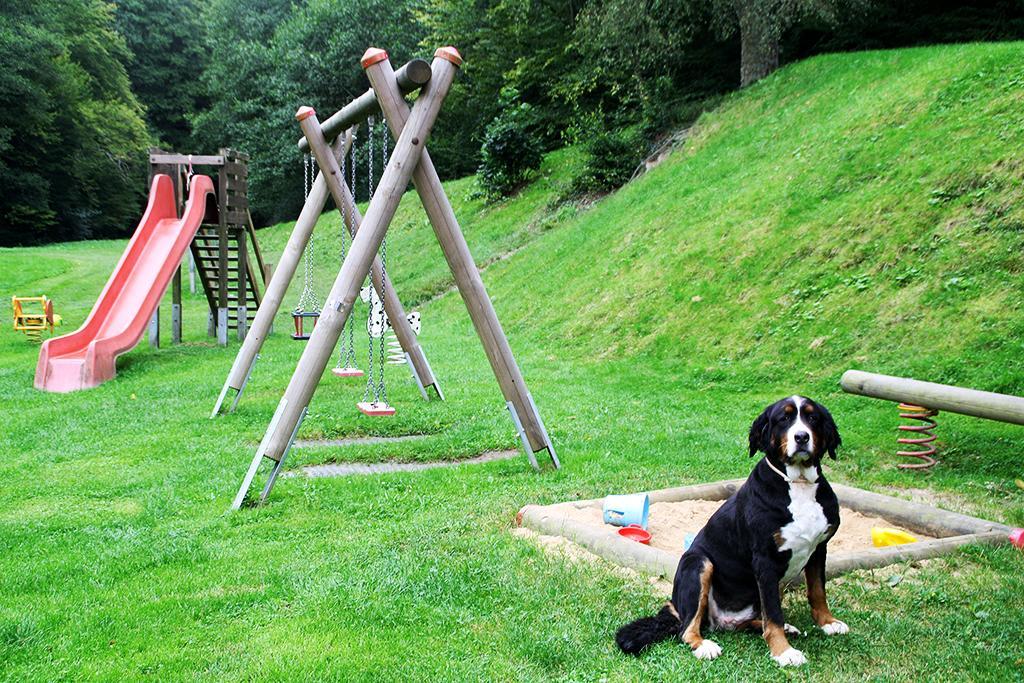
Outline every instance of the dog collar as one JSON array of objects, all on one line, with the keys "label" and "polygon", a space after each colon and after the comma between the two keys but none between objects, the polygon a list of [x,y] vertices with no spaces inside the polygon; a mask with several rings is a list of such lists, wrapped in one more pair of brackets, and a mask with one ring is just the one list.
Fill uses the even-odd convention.
[{"label": "dog collar", "polygon": [[815,482],[807,479],[802,473],[797,479],[790,479],[788,475],[779,469],[772,463],[768,457],[763,458],[767,465],[786,482],[791,484],[801,482],[810,484]]},{"label": "dog collar", "polygon": [[771,470],[772,470],[777,474],[784,480],[788,482],[791,481],[787,475],[773,464],[768,457],[765,457],[764,460]]}]

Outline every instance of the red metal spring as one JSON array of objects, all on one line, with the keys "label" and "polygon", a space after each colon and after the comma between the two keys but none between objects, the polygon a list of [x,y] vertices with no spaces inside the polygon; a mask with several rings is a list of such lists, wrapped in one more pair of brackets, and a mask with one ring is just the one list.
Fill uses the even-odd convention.
[{"label": "red metal spring", "polygon": [[936,460],[932,457],[936,452],[936,448],[933,444],[937,437],[933,430],[938,426],[934,418],[938,415],[938,411],[920,406],[904,403],[899,403],[900,419],[919,420],[922,424],[899,425],[898,429],[902,432],[909,432],[920,436],[898,438],[898,443],[914,446],[917,450],[899,450],[896,455],[918,459],[922,462],[912,463],[904,463],[897,466],[902,469],[926,469],[936,464]]}]

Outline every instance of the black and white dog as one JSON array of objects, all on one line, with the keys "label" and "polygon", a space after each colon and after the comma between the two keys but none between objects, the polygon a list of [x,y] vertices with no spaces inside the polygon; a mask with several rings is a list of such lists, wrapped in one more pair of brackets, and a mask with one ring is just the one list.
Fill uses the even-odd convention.
[{"label": "black and white dog", "polygon": [[826,452],[834,459],[842,439],[827,408],[803,396],[793,396],[772,404],[753,422],[749,434],[749,454],[765,453],[741,488],[715,512],[682,557],[676,572],[671,600],[656,616],[642,618],[620,628],[615,639],[625,653],[636,654],[653,643],[675,636],[687,644],[698,659],[714,659],[722,653],[719,644],[701,637],[702,624],[714,629],[760,628],[774,660],[783,667],[805,664],[805,655],[790,645],[786,635],[800,632],[783,620],[780,584],[804,572],[813,619],[827,635],[848,633],[848,626],[834,617],[828,608],[825,590],[826,545],[840,524],[837,498],[822,474],[821,460]]}]

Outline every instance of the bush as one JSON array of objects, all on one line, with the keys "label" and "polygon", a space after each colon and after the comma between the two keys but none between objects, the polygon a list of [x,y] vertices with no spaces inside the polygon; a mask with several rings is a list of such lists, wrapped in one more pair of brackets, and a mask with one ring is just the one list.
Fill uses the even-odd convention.
[{"label": "bush", "polygon": [[481,151],[482,162],[478,170],[478,179],[484,194],[491,201],[511,195],[527,181],[532,172],[539,168],[543,158],[543,141],[535,130],[535,116],[529,104],[522,103],[517,105],[507,106],[487,126]]},{"label": "bush", "polygon": [[586,159],[582,172],[574,179],[571,192],[575,196],[609,192],[614,190],[628,182],[636,168],[643,159],[646,146],[641,135],[634,130],[616,131],[601,131],[592,135],[585,141]]}]

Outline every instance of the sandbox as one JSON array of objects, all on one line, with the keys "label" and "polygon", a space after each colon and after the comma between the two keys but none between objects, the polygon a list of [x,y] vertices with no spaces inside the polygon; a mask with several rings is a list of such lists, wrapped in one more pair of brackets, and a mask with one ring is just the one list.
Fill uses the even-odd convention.
[{"label": "sandbox", "polygon": [[[841,528],[830,542],[826,571],[830,576],[857,569],[866,569],[912,560],[931,558],[948,553],[965,544],[1008,542],[1009,526],[839,484],[832,484],[841,505]],[[602,523],[603,498],[568,502],[545,506],[526,505],[516,517],[519,525],[541,534],[563,537],[616,564],[671,580],[675,573],[686,533],[696,533],[716,509],[744,483],[742,479],[647,492],[651,502],[649,530],[652,536],[650,546],[620,537],[615,527]],[[878,548],[871,545],[870,530],[871,526],[892,527],[908,531],[918,539],[916,543]]]}]

